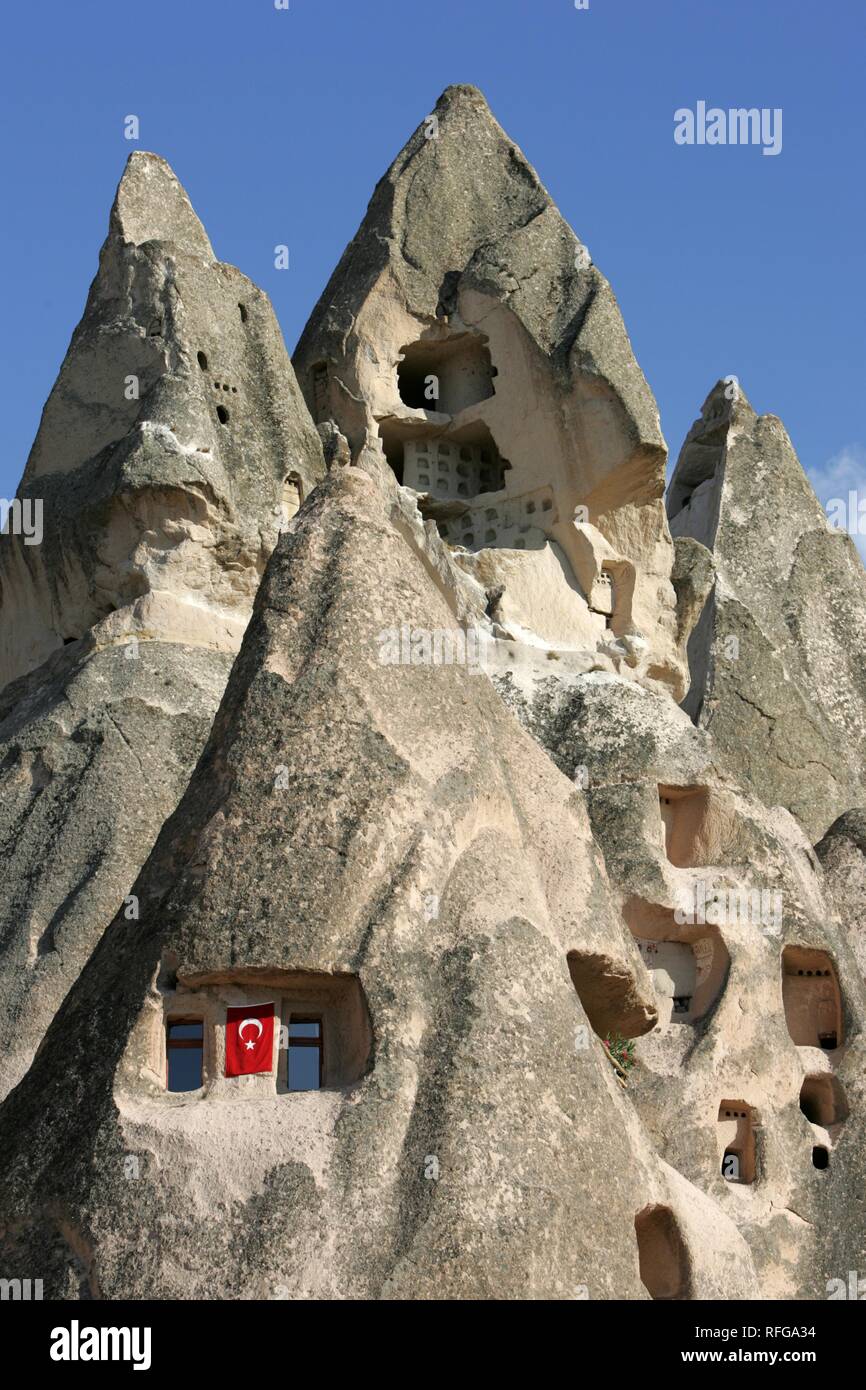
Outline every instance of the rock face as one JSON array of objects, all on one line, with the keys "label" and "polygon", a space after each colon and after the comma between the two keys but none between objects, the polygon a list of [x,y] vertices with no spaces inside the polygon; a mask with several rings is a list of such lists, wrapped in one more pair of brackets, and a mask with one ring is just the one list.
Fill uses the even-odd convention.
[{"label": "rock face", "polygon": [[555,207],[535,172],[493,118],[482,95],[473,87],[449,87],[380,181],[360,229],[342,257],[301,338],[293,361],[314,420],[334,419],[356,455],[368,439],[378,439],[394,472],[455,551],[457,562],[487,593],[503,631],[543,649],[567,653],[573,664],[642,673],[683,697],[687,681],[683,650],[677,642],[671,544],[662,506],[666,453],[654,399],[637,365],[611,288]]},{"label": "rock face", "polygon": [[[629,1080],[629,1095],[662,1160],[704,1192],[736,1226],[750,1249],[761,1298],[819,1298],[866,1238],[858,1195],[866,1137],[863,1119],[866,997],[853,942],[846,941],[807,837],[787,810],[766,808],[735,783],[711,739],[668,699],[604,673],[593,673],[567,682],[549,678],[544,717],[532,729],[562,770],[584,784],[591,824],[624,918],[635,937],[658,996],[659,1025],[637,1043],[640,1064]],[[737,1160],[733,1181],[723,1173],[725,1161]],[[843,1233],[833,1212],[846,1212]]]},{"label": "rock face", "polygon": [[0,837],[4,858],[4,891],[0,908],[0,1094],[20,1079],[57,1006],[133,883],[166,817],[176,804],[205,741],[279,526],[324,470],[321,447],[298,390],[268,299],[235,269],[216,261],[204,231],[170,168],[153,154],[134,153],[118,189],[96,279],[51,395],[19,489],[20,498],[42,508],[42,543],[11,534],[0,539],[0,754]]},{"label": "rock face", "polygon": [[815,848],[824,869],[829,890],[862,975],[866,980],[866,809],[857,809],[842,815],[830,828]]},{"label": "rock face", "polygon": [[[199,647],[183,643],[184,583],[163,604],[143,593],[8,688],[24,726],[6,773],[21,802],[20,906],[37,960],[50,957],[60,930],[33,864],[57,767],[69,767],[68,860],[82,871],[61,890],[93,935],[25,1077],[0,1107],[0,1261],[7,1277],[42,1278],[47,1298],[823,1299],[864,1249],[865,991],[850,890],[864,887],[861,813],[843,817],[814,852],[804,823],[768,792],[778,747],[739,749],[681,709],[690,641],[700,690],[713,672],[714,622],[730,591],[722,519],[736,469],[681,460],[672,498],[682,534],[672,543],[661,502],[665,451],[652,398],[634,361],[612,293],[474,88],[449,88],[381,182],[299,345],[296,365],[319,432],[287,391],[298,440],[285,519],[200,761],[175,805],[232,650],[219,623],[218,539],[192,569],[209,573]],[[98,911],[83,847],[98,845],[84,774],[97,734],[104,750],[100,787],[137,764],[160,790],[132,891],[137,918],[118,904],[109,927],[95,920],[136,863],[125,828]],[[234,1075],[233,1010],[252,1031],[272,1012],[276,1031],[255,1074]],[[791,687],[822,731],[832,718],[794,679],[818,650],[805,640],[786,649]],[[127,663],[121,635],[141,630],[151,604],[172,632]],[[291,479],[282,456],[256,460],[266,513]],[[809,641],[817,623],[806,574],[788,565],[785,594],[800,593]],[[739,400],[732,418],[749,438],[779,435]],[[207,401],[190,356],[176,400]],[[222,525],[251,534],[220,489]],[[805,522],[796,532],[798,556],[821,550]],[[740,694],[716,684],[714,723]],[[722,421],[725,449],[739,457],[740,429]],[[739,601],[749,633],[759,586]],[[784,604],[765,576],[770,621]],[[804,763],[789,784],[805,805]],[[710,491],[714,523],[697,525]]]},{"label": "rock face", "polygon": [[[372,450],[322,483],[277,547],[203,760],[138,882],[142,921],[115,920],[65,1003],[23,1085],[7,1101],[3,1118],[4,1203],[20,1214],[16,1248],[52,1274],[52,1292],[73,1297],[81,1281],[102,1297],[572,1297],[643,1298],[634,1218],[642,1213],[647,1250],[663,1243],[672,1288],[706,1297],[755,1290],[751,1257],[734,1223],[656,1155],[592,1028],[644,1034],[658,1015],[650,978],[614,904],[581,795],[513,720],[485,676],[467,664],[425,665],[384,661],[382,636],[410,618],[418,631],[455,631],[460,603],[457,573],[440,539]],[[309,1094],[286,1092],[278,1074],[226,1079],[222,1022],[227,1005],[277,999],[282,1018],[316,1001],[331,1038],[331,1086]],[[207,1019],[205,1085],[182,1097],[165,1091],[165,1018]],[[54,1158],[61,1145],[69,1156],[61,1174]]]},{"label": "rock face", "polygon": [[786,805],[816,840],[841,813],[866,800],[863,778],[866,729],[866,591],[862,564],[850,537],[831,528],[778,418],[756,415],[740,389],[720,382],[711,392],[682,449],[669,491],[668,508],[672,535],[693,538],[712,550],[716,573],[715,587],[687,647],[692,682],[684,707],[699,726],[709,730],[739,777],[769,805]]}]

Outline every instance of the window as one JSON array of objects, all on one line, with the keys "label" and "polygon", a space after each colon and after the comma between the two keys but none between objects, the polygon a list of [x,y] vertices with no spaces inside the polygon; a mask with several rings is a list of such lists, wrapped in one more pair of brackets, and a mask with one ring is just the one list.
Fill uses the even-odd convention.
[{"label": "window", "polygon": [[749,1185],[756,1181],[757,1151],[755,1132],[755,1114],[753,1108],[743,1101],[722,1101],[718,1116],[718,1125],[723,1148],[721,1175],[729,1183]]},{"label": "window", "polygon": [[829,1052],[835,1050],[843,1040],[843,1021],[841,995],[833,962],[828,953],[822,950],[797,946],[785,946],[782,956],[782,998],[789,1032],[795,1045],[817,1047]]},{"label": "window", "polygon": [[320,1019],[292,1017],[289,1023],[288,1067],[288,1091],[304,1091],[320,1089],[322,1084],[323,1052],[322,1024]]},{"label": "window", "polygon": [[283,485],[282,500],[282,521],[283,527],[287,526],[289,521],[295,516],[303,502],[304,496],[302,481],[297,471],[286,475]]},{"label": "window", "polygon": [[827,1129],[831,1126],[845,1122],[849,1112],[844,1090],[836,1077],[825,1073],[807,1076],[803,1081],[800,1096],[800,1109],[811,1124]]},{"label": "window", "polygon": [[178,1019],[168,1021],[166,1041],[166,1089],[171,1092],[187,1092],[200,1088],[203,1082],[203,1024],[201,1020]]},{"label": "window", "polygon": [[634,1219],[638,1248],[640,1279],[653,1300],[664,1301],[688,1300],[692,1297],[691,1280],[691,1261],[678,1224],[671,1208],[655,1205],[643,1209]]}]

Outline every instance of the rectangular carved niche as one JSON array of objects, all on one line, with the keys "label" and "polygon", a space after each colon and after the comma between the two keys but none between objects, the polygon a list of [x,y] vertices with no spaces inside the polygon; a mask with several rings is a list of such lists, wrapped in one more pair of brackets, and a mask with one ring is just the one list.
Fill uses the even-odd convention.
[{"label": "rectangular carved niche", "polygon": [[[200,975],[180,981],[163,995],[161,1024],[155,1013],[139,1023],[147,1072],[165,1088],[185,1092],[189,1099],[202,1099],[212,1094],[225,1098],[314,1089],[340,1089],[356,1083],[367,1072],[372,1056],[372,1029],[361,981],[354,975],[253,969]],[[273,1061],[269,1070],[240,1077],[225,1077],[227,1009],[273,1003],[275,1020]],[[300,1084],[296,1077],[310,1073],[309,1058],[300,1056],[301,1047],[315,1055],[318,1085]],[[289,1053],[293,1045],[300,1064],[290,1086]],[[139,1050],[133,1038],[132,1055]]]},{"label": "rectangular carved niche", "polygon": [[664,836],[665,851],[669,861],[677,867],[700,867],[713,863],[717,853],[710,809],[710,793],[706,787],[687,787],[659,786],[659,804]]},{"label": "rectangular carved niche", "polygon": [[664,1030],[670,1025],[694,1025],[705,1016],[717,999],[725,981],[730,961],[729,953],[717,928],[708,925],[676,924],[673,912],[632,899],[625,910],[625,918],[654,984],[659,1010],[659,1029]]},{"label": "rectangular carved niche", "polygon": [[782,994],[786,1020],[791,1039],[799,1046],[810,1046],[830,1051],[841,1045],[843,1038],[843,1021],[840,991],[834,963],[826,951],[790,945],[784,949],[782,956]]},{"label": "rectangular carved niche", "polygon": [[718,1130],[721,1149],[721,1175],[727,1182],[744,1185],[753,1184],[756,1173],[756,1154],[755,1121],[753,1108],[744,1102],[737,1100],[723,1100],[720,1105],[718,1117]]}]

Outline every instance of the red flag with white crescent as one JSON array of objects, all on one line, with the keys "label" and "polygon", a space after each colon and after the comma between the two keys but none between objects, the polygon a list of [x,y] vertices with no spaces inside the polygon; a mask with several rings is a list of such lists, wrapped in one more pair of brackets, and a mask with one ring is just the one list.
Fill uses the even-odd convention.
[{"label": "red flag with white crescent", "polygon": [[274,1003],[270,1003],[227,1007],[226,1023],[226,1061],[225,1076],[230,1077],[271,1071],[273,1062],[274,1022]]}]

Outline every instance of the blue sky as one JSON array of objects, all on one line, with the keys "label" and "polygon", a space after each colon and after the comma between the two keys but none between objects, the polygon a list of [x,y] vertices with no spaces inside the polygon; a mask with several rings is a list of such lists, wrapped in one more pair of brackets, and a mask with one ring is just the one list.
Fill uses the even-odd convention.
[{"label": "blue sky", "polygon": [[[269,0],[147,0],[147,4],[45,0],[7,9],[1,132],[7,208],[2,224],[5,308],[0,496],[11,497],[94,272],[114,190],[132,146],[123,137],[125,115],[139,115],[142,147],[166,156],[187,189],[220,258],[237,265],[271,295],[290,350],[388,163],[449,82],[481,86],[497,118],[526,154],[616,292],[636,353],[659,402],[665,435],[673,456],[716,378],[736,373],[756,409],[780,414],[823,500],[866,482],[866,423],[864,419],[864,62],[866,10],[861,0],[591,0],[586,11],[567,0],[292,0],[286,12]],[[768,158],[755,146],[679,146],[674,141],[674,110],[707,105],[782,108],[783,151]],[[273,246],[290,245],[291,270],[274,270]]]}]

